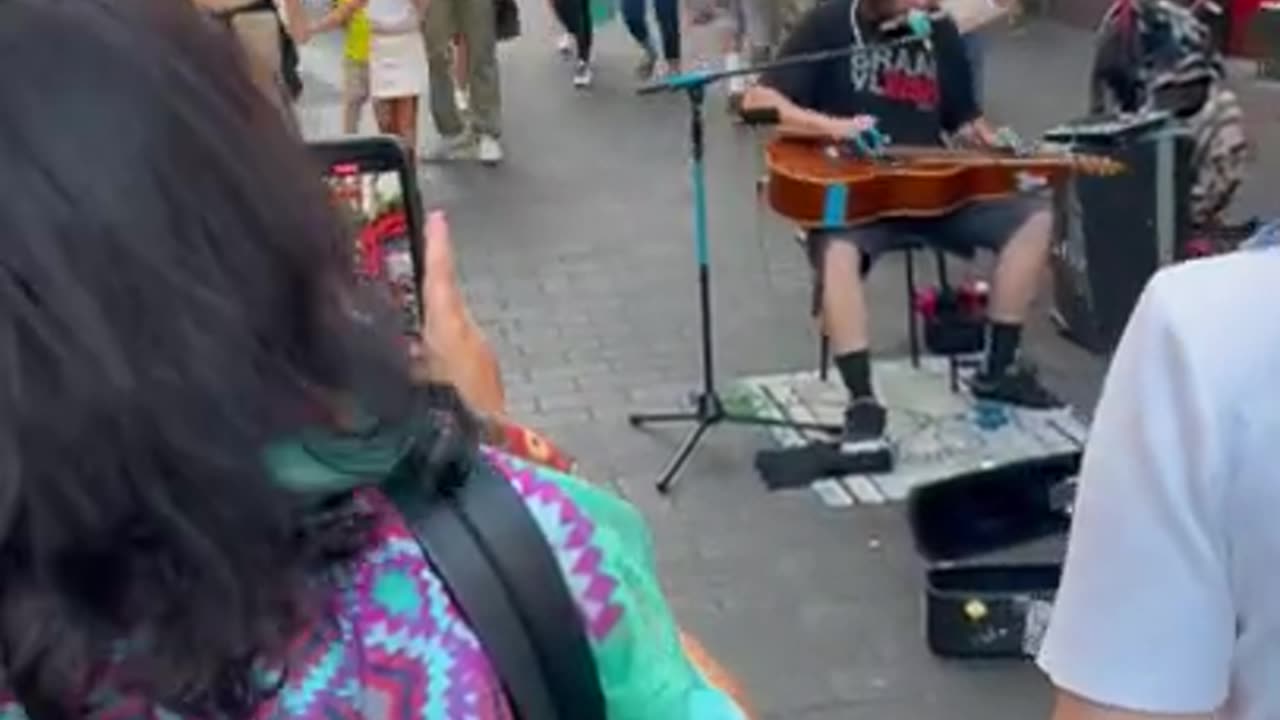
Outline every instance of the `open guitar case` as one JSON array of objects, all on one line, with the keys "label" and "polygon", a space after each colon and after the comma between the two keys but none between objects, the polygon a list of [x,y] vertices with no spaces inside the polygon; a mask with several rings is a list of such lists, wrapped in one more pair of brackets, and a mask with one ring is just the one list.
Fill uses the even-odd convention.
[{"label": "open guitar case", "polygon": [[1038,652],[1059,582],[1082,452],[1077,451],[985,469],[916,488],[908,497],[906,514],[918,551],[927,562],[924,592],[924,632],[929,649],[939,657],[969,659],[1030,659]]}]

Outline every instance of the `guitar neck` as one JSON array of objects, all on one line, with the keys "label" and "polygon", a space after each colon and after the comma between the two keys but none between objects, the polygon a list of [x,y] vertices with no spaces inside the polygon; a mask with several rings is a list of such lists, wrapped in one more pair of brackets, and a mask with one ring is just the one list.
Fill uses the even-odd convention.
[{"label": "guitar neck", "polygon": [[[900,160],[909,160],[919,162],[933,162],[954,166],[967,165],[1032,170],[1082,169],[1087,171],[1094,166],[1107,167],[1107,163],[1096,157],[1069,153],[1052,146],[1037,146],[1027,153],[1013,154],[1008,151],[976,149],[960,149],[930,146],[892,145],[883,149],[875,157],[867,157],[855,152],[849,152],[850,159],[863,159],[869,162]],[[852,143],[835,141],[830,138],[791,132],[778,133],[784,141],[848,149],[852,149]]]},{"label": "guitar neck", "polygon": [[971,163],[992,166],[1037,167],[1051,167],[1070,166],[1076,162],[1075,156],[1058,152],[1049,152],[1035,151],[1029,153],[1016,155],[997,150],[976,150],[907,146],[891,146],[884,151],[883,157],[891,159],[930,160],[956,164]]},{"label": "guitar neck", "polygon": [[[987,164],[996,164],[1007,163],[1017,165],[1026,165],[1040,163],[1053,165],[1070,164],[1072,156],[1054,152],[1034,152],[1028,155],[1009,155],[997,150],[971,149],[959,149],[936,146],[891,145],[884,149],[879,157],[891,159],[934,159],[947,162],[981,162]],[[852,142],[835,140],[829,136],[790,129],[779,129],[775,134],[784,141],[843,147],[853,147]]]}]

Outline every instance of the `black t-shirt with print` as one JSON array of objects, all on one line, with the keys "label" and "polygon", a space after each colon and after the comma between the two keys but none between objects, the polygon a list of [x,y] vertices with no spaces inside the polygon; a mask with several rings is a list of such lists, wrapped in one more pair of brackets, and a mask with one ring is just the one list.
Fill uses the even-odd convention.
[{"label": "black t-shirt with print", "polygon": [[[952,132],[981,114],[974,93],[970,67],[958,29],[950,19],[935,21],[928,47],[923,41],[889,44],[876,27],[859,22],[860,36],[865,49],[850,56],[823,62],[780,69],[767,73],[762,81],[802,107],[835,116],[871,115],[879,119],[879,129],[896,144],[939,145],[942,132]],[[852,0],[826,0],[810,11],[780,49],[780,58],[846,47],[859,43],[853,24]]]}]

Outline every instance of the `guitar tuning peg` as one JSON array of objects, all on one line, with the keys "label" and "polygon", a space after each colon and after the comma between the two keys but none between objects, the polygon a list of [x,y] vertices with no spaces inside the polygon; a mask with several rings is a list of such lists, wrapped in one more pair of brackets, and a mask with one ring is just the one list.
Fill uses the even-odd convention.
[{"label": "guitar tuning peg", "polygon": [[853,141],[858,150],[864,155],[868,157],[878,157],[883,155],[888,142],[888,136],[883,133],[875,127],[871,127],[858,133],[853,137]]},{"label": "guitar tuning peg", "polygon": [[888,144],[887,136],[880,130],[876,127],[872,127],[864,131],[864,136],[869,146],[874,150],[878,151],[884,148]]}]

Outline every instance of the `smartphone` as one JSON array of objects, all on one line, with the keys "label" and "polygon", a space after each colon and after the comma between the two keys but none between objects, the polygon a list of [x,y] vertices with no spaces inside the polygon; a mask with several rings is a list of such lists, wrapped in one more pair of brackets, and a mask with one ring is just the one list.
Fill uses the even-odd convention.
[{"label": "smartphone", "polygon": [[347,223],[357,281],[369,284],[382,293],[398,312],[404,333],[414,338],[420,336],[424,309],[421,293],[424,264],[422,254],[423,212],[414,169],[410,157],[399,140],[389,136],[367,136],[347,139],[311,142],[308,147],[319,161],[328,186]]}]

